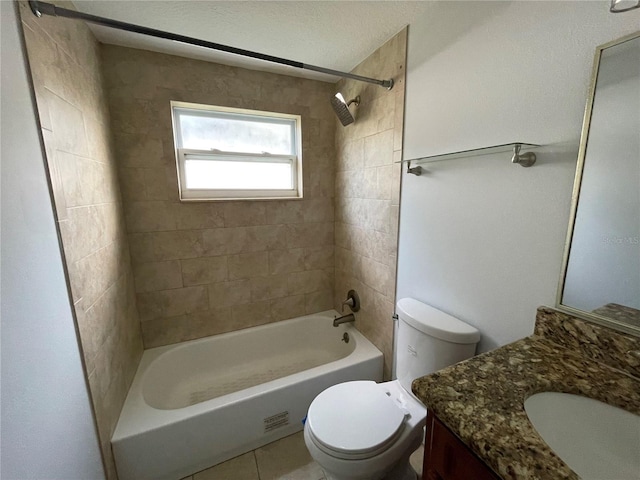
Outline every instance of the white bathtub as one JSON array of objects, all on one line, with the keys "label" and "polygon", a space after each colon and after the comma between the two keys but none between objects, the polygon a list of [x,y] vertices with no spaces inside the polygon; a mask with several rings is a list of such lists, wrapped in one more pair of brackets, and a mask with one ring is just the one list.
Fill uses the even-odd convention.
[{"label": "white bathtub", "polygon": [[[301,430],[303,426],[302,421],[312,400],[323,390],[336,383],[359,379],[382,380],[383,354],[350,324],[332,327],[335,310],[298,318],[145,351],[122,410],[112,441],[112,447],[120,480],[159,479],[176,480]],[[343,333],[348,333],[349,343],[343,341]]]}]

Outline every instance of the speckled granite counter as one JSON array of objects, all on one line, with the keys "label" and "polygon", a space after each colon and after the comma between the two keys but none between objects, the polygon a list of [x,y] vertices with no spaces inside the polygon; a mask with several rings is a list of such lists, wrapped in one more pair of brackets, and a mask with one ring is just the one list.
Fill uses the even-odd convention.
[{"label": "speckled granite counter", "polygon": [[534,335],[414,381],[413,391],[462,441],[502,478],[523,480],[574,479],[580,478],[555,455],[537,433],[529,421],[524,409],[524,400],[532,394],[545,391],[554,391],[577,394],[593,398],[640,414],[640,361],[627,353],[640,347],[640,339],[587,323],[551,309],[539,308]]}]

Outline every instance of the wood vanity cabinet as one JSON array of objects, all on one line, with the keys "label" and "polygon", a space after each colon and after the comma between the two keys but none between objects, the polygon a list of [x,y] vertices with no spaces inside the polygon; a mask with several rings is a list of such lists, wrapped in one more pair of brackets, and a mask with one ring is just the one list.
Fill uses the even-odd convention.
[{"label": "wood vanity cabinet", "polygon": [[425,442],[425,452],[423,470],[423,480],[501,480],[490,468],[482,461],[428,409],[427,420],[427,430]]}]

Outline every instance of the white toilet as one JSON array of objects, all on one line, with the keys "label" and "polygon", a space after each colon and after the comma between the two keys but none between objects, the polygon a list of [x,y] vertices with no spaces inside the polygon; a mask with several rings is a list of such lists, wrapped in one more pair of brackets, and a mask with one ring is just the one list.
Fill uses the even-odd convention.
[{"label": "white toilet", "polygon": [[414,379],[473,356],[481,334],[477,329],[447,314],[411,298],[403,298],[396,304],[399,320],[395,356],[397,380],[378,384],[372,381],[352,381],[333,386],[320,393],[310,405],[304,430],[305,443],[311,455],[322,468],[328,480],[416,480],[416,475],[409,465],[409,457],[422,443],[427,409],[411,394],[411,383]]}]

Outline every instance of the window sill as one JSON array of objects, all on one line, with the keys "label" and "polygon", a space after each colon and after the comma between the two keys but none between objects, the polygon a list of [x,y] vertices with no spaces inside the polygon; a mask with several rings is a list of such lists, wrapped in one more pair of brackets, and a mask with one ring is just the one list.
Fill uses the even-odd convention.
[{"label": "window sill", "polygon": [[281,201],[285,200],[292,201],[299,201],[304,200],[304,196],[299,196],[293,197],[290,196],[286,197],[255,197],[247,198],[249,197],[227,198],[184,198],[180,199],[180,203],[201,203],[218,202],[222,202],[257,201]]}]

